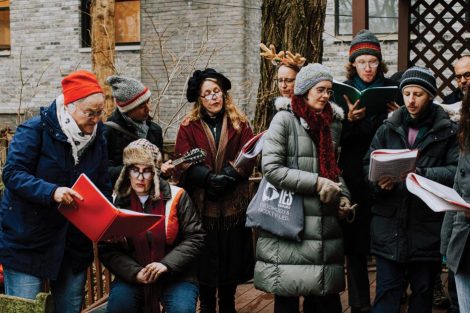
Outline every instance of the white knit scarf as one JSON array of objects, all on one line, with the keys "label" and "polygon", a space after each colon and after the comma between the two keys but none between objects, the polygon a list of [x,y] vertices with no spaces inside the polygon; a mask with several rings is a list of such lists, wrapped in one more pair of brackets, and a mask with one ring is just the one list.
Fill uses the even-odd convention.
[{"label": "white knit scarf", "polygon": [[79,162],[79,158],[87,146],[92,143],[96,135],[97,126],[96,124],[91,135],[88,135],[82,132],[71,115],[69,113],[64,104],[64,97],[62,93],[56,100],[56,104],[57,116],[60,126],[72,148],[72,153],[76,166]]}]

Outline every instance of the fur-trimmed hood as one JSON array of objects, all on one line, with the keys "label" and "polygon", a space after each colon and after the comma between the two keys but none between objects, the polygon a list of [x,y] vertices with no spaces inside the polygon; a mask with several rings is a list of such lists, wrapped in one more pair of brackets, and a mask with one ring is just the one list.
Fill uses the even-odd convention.
[{"label": "fur-trimmed hood", "polygon": [[[274,106],[277,112],[278,111],[284,110],[291,111],[291,106],[290,108],[291,100],[292,99],[285,97],[277,97],[274,102]],[[344,115],[344,110],[338,105],[331,101],[329,102],[332,108],[333,112],[333,116],[335,119],[340,121],[344,119],[345,113]]]}]

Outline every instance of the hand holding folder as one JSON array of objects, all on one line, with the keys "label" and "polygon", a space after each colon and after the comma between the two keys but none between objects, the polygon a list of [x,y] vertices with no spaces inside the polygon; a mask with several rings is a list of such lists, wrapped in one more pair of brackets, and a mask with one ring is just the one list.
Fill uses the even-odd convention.
[{"label": "hand holding folder", "polygon": [[85,174],[81,174],[75,183],[71,188],[82,196],[84,200],[75,199],[74,203],[69,205],[61,204],[58,209],[69,221],[90,239],[96,242],[102,240],[112,239],[118,237],[136,235],[154,226],[156,223],[164,221],[161,215],[146,214],[133,211],[116,208],[98,189]]}]

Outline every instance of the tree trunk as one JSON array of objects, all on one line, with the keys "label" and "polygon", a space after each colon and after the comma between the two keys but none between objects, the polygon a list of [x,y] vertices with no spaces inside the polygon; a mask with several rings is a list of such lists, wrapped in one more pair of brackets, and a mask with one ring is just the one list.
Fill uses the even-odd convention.
[{"label": "tree trunk", "polygon": [[105,95],[105,108],[106,116],[110,115],[114,109],[114,103],[112,98],[112,94],[110,86],[106,84],[106,78],[115,73],[115,31],[114,20],[115,0],[92,0],[90,9],[91,21],[91,37],[92,59],[92,66],[100,84],[103,88]]},{"label": "tree trunk", "polygon": [[[267,45],[274,44],[278,52],[282,50],[288,50],[294,53],[299,53],[307,59],[306,63],[317,62],[321,62],[323,49],[322,38],[323,33],[327,0],[293,0],[289,1],[281,0],[264,0],[262,6],[262,36],[261,41]],[[268,61],[262,58],[260,69],[260,81],[258,91],[258,101],[255,112],[254,125],[255,134],[268,128],[273,111],[271,103],[274,97],[278,94],[278,90],[274,80],[276,73],[276,68]]]}]

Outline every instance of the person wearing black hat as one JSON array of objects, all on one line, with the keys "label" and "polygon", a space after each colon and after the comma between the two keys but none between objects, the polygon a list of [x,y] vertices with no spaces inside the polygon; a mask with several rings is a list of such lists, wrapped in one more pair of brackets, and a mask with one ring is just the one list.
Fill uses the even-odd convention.
[{"label": "person wearing black hat", "polygon": [[[375,132],[387,116],[385,109],[381,114],[369,115],[365,108],[355,109],[358,103],[349,103],[349,110],[344,121],[341,136],[341,150],[339,165],[343,172],[343,176],[351,193],[353,203],[357,203],[358,207],[354,214],[350,214],[343,225],[345,253],[347,260],[347,276],[349,300],[352,313],[369,312],[370,308],[370,287],[368,275],[367,258],[369,253],[370,241],[369,227],[370,223],[370,197],[367,191],[367,185],[362,175],[362,160],[368,149]],[[371,87],[398,86],[397,82],[384,77],[387,67],[383,60],[380,43],[376,36],[368,30],[362,29],[352,40],[349,53],[349,61],[346,66],[347,79],[344,83],[352,86],[361,91]],[[398,107],[395,103],[390,103],[389,111]]]},{"label": "person wearing black hat", "polygon": [[[373,201],[371,212],[371,253],[376,256],[377,279],[376,284],[376,296],[372,309],[373,313],[399,312],[402,294],[405,290],[405,277],[409,281],[412,293],[409,299],[407,312],[412,313],[420,312],[431,313],[432,309],[434,280],[441,267],[441,257],[439,249],[441,224],[443,220],[443,214],[434,212],[421,200],[407,190],[404,179],[407,173],[401,173],[402,180],[397,182],[386,176],[380,178],[376,184],[370,183],[371,197]],[[428,69],[420,67],[412,67],[403,74],[399,87],[402,92],[405,105],[393,113],[376,132],[364,161],[363,177],[368,173],[371,152],[378,149],[418,149],[419,153],[416,163],[416,173],[427,178],[448,186],[453,186],[458,157],[457,125],[452,121],[442,107],[434,103],[433,99],[437,92],[436,81],[432,73]]]},{"label": "person wearing black hat", "polygon": [[216,313],[216,292],[217,290],[219,312],[230,313],[236,312],[234,298],[237,284],[253,278],[254,257],[251,230],[245,227],[246,208],[249,202],[248,178],[253,169],[254,162],[238,168],[233,162],[244,144],[254,136],[246,116],[237,108],[228,92],[231,88],[231,80],[213,69],[208,68],[204,70],[196,70],[188,81],[187,100],[194,103],[192,110],[184,119],[178,131],[175,147],[176,154],[183,154],[194,148],[203,148],[207,153],[204,163],[190,166],[183,164],[179,182],[189,193],[202,216],[203,226],[207,232],[206,246],[200,259],[199,279],[200,285],[200,305],[202,313]]}]

